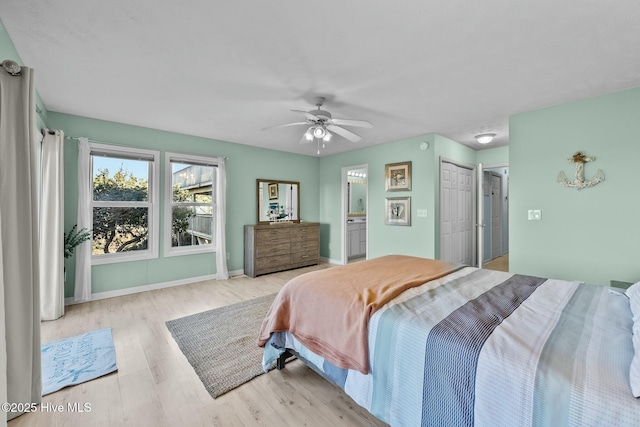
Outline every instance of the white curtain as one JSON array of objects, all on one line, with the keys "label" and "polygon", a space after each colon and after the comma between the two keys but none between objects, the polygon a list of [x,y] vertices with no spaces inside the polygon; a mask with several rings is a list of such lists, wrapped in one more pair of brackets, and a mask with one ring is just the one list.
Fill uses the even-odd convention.
[{"label": "white curtain", "polygon": [[64,137],[64,132],[45,129],[41,147],[40,182],[40,284],[41,320],[54,320],[64,315],[64,181],[64,153],[63,149]]},{"label": "white curtain", "polygon": [[229,278],[226,255],[226,167],[226,159],[221,155],[218,159],[218,167],[217,165],[218,174],[216,182],[217,205],[216,214],[215,234],[216,236],[216,268],[218,280],[224,280]]},{"label": "white curtain", "polygon": [[[79,138],[78,169],[78,196],[77,229],[80,230],[85,229],[90,230],[93,228],[91,222],[91,188],[87,183],[91,176],[90,165],[90,146],[87,138]],[[75,251],[76,263],[74,301],[79,302],[91,300],[91,238],[77,246]]]},{"label": "white curtain", "polygon": [[[12,403],[41,402],[39,269],[37,197],[37,150],[35,140],[35,112],[33,78],[33,70],[22,66],[19,75],[13,75],[0,68],[0,236],[2,249],[0,254],[1,276],[0,283],[3,289],[2,305],[3,329],[6,358],[6,402]],[[11,420],[22,413],[9,411],[7,418]]]},{"label": "white curtain", "polygon": [[[6,335],[5,311],[4,290],[4,274],[2,270],[0,273],[0,403],[6,402],[8,401],[7,390],[7,364]],[[0,415],[0,426],[5,427],[7,423],[7,415]],[[3,261],[2,245],[0,245],[0,265],[4,271]],[[2,230],[0,226],[0,243],[2,240]],[[1,210],[0,208],[0,224],[2,223]]]}]

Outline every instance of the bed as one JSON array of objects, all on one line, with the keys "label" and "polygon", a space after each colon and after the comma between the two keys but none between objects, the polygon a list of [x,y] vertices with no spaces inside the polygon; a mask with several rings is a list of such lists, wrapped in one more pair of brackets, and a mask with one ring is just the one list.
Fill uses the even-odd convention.
[{"label": "bed", "polygon": [[[309,273],[292,280],[279,293],[263,323],[258,344],[264,346],[263,369],[269,370],[291,352],[342,389],[357,403],[381,420],[393,426],[640,426],[640,402],[634,395],[640,395],[640,350],[634,351],[634,338],[639,345],[640,327],[634,323],[634,313],[640,325],[640,284],[631,287],[637,294],[635,301],[619,290],[576,282],[540,278],[454,265],[415,257],[387,256],[350,265]],[[428,269],[425,282],[416,271]],[[363,344],[366,353],[358,355]],[[342,302],[331,300],[336,294]]]}]

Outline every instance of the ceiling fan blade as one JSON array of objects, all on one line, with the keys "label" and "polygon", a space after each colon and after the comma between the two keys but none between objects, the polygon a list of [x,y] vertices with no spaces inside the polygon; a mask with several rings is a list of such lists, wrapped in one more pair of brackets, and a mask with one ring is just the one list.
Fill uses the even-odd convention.
[{"label": "ceiling fan blade", "polygon": [[327,125],[326,128],[330,131],[335,133],[347,139],[352,142],[357,142],[361,140],[361,137],[352,132],[348,130],[335,125]]},{"label": "ceiling fan blade", "polygon": [[306,111],[300,110],[290,110],[293,112],[297,112],[302,113],[310,120],[314,121],[319,121],[320,119],[319,117]]},{"label": "ceiling fan blade", "polygon": [[291,123],[273,126],[262,128],[262,130],[267,130],[276,128],[280,128],[285,127],[299,125],[308,125],[308,123],[306,122],[297,122],[295,123]]},{"label": "ceiling fan blade", "polygon": [[337,119],[333,118],[335,119],[331,119],[331,122],[336,125],[352,126],[359,127],[367,128],[371,128],[374,126],[369,122],[364,120],[342,119]]}]

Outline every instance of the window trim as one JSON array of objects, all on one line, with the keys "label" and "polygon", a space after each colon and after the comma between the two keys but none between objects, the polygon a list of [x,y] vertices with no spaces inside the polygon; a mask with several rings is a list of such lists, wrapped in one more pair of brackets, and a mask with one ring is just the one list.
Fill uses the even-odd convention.
[{"label": "window trim", "polygon": [[[217,250],[217,237],[214,230],[212,244],[206,246],[202,245],[173,247],[171,238],[173,185],[172,180],[172,162],[182,162],[205,166],[210,166],[215,168],[212,186],[212,207],[214,215],[214,223],[212,225],[215,231],[215,219],[218,214],[217,210],[218,204],[216,187],[218,179],[218,162],[217,157],[208,155],[199,155],[171,152],[165,152],[164,187],[164,219],[163,230],[164,234],[163,245],[163,257],[168,257],[190,255],[208,253],[215,253]],[[187,203],[191,206],[200,205],[209,206],[209,204]]]},{"label": "window trim", "polygon": [[159,258],[159,232],[160,220],[159,216],[160,206],[159,190],[160,184],[159,164],[160,160],[160,151],[150,150],[131,147],[91,142],[89,146],[90,150],[90,175],[88,181],[91,193],[91,219],[93,224],[93,208],[106,206],[109,202],[93,201],[93,157],[102,154],[117,158],[145,160],[149,162],[149,176],[148,180],[149,198],[148,202],[121,202],[122,205],[129,205],[143,207],[147,207],[149,211],[148,249],[142,251],[124,252],[113,254],[101,254],[97,255],[91,254],[91,265],[97,265],[153,259]]}]

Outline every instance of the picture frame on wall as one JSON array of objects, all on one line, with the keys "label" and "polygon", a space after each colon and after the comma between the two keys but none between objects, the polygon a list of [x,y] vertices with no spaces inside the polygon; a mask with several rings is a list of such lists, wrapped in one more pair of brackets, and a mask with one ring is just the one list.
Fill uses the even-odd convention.
[{"label": "picture frame on wall", "polygon": [[411,197],[391,197],[385,199],[385,224],[388,225],[411,226]]},{"label": "picture frame on wall", "polygon": [[269,200],[279,199],[277,198],[279,197],[278,190],[278,184],[276,183],[269,183],[268,186],[268,190]]},{"label": "picture frame on wall", "polygon": [[411,191],[411,161],[406,162],[403,162],[387,164],[385,166],[385,191]]}]

